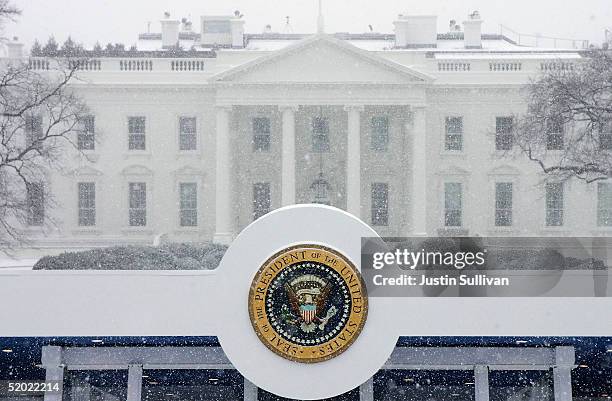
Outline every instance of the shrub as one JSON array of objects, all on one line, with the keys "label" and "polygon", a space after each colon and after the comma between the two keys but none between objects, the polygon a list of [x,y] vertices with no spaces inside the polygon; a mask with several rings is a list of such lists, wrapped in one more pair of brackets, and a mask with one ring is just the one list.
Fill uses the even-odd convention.
[{"label": "shrub", "polygon": [[187,244],[177,243],[175,244],[166,244],[160,247],[142,246],[123,246],[95,249],[79,252],[68,252],[55,256],[47,256],[40,259],[34,266],[34,270],[200,270],[215,269],[223,256],[227,247],[216,244]]}]

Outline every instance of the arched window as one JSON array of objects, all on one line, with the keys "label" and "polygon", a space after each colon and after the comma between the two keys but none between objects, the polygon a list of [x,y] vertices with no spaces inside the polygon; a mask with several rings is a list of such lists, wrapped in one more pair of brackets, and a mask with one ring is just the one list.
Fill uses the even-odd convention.
[{"label": "arched window", "polygon": [[313,194],[312,203],[330,205],[331,203],[329,195],[330,190],[330,186],[323,176],[323,173],[320,173],[317,179],[312,182],[311,189]]}]

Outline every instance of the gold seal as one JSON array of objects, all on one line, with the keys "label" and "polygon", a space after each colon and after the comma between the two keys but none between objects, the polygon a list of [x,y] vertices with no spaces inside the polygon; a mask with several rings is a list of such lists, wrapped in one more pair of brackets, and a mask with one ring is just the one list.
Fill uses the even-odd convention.
[{"label": "gold seal", "polygon": [[321,362],[335,357],[349,348],[359,335],[366,321],[368,310],[368,299],[365,285],[358,271],[352,262],[340,252],[320,245],[304,244],[283,249],[265,261],[255,276],[251,286],[249,297],[249,314],[255,331],[261,341],[271,350],[282,357],[294,361],[305,363]]}]

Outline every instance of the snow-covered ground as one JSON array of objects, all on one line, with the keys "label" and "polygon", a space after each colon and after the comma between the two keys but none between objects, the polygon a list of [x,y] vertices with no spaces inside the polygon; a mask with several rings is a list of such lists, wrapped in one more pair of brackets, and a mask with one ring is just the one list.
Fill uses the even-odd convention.
[{"label": "snow-covered ground", "polygon": [[33,266],[38,260],[38,258],[12,258],[4,256],[0,256],[0,270],[32,270]]}]

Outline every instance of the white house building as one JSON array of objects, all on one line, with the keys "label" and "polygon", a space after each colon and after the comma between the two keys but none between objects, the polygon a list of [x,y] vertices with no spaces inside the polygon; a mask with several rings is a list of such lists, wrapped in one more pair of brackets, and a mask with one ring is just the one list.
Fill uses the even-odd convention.
[{"label": "white house building", "polygon": [[[199,32],[167,15],[161,21],[161,33],[140,34],[137,49],[112,54],[91,52],[92,57],[81,66],[80,79],[73,84],[89,105],[92,115],[86,122],[88,133],[74,139],[83,153],[71,152],[67,169],[53,175],[48,183],[58,205],[54,210],[32,207],[33,214],[51,213],[56,224],[52,228],[37,226],[42,220],[33,216],[28,236],[41,248],[66,249],[124,243],[150,243],[156,240],[229,242],[241,229],[266,212],[284,205],[313,202],[334,205],[362,218],[384,236],[436,235],[448,232],[475,235],[558,235],[589,236],[609,233],[612,187],[604,183],[587,185],[581,182],[547,182],[536,166],[522,157],[507,154],[512,145],[508,132],[515,116],[527,108],[521,92],[529,80],[550,69],[571,68],[582,60],[582,42],[563,49],[524,46],[501,34],[483,34],[481,17],[475,12],[463,22],[463,31],[437,33],[437,16],[398,16],[394,34],[324,34],[321,20],[318,34],[245,33],[243,18],[201,16]],[[40,70],[50,68],[46,57],[29,57],[31,67]],[[9,57],[21,57],[23,45],[9,42]],[[31,204],[41,201],[33,194]]]}]

